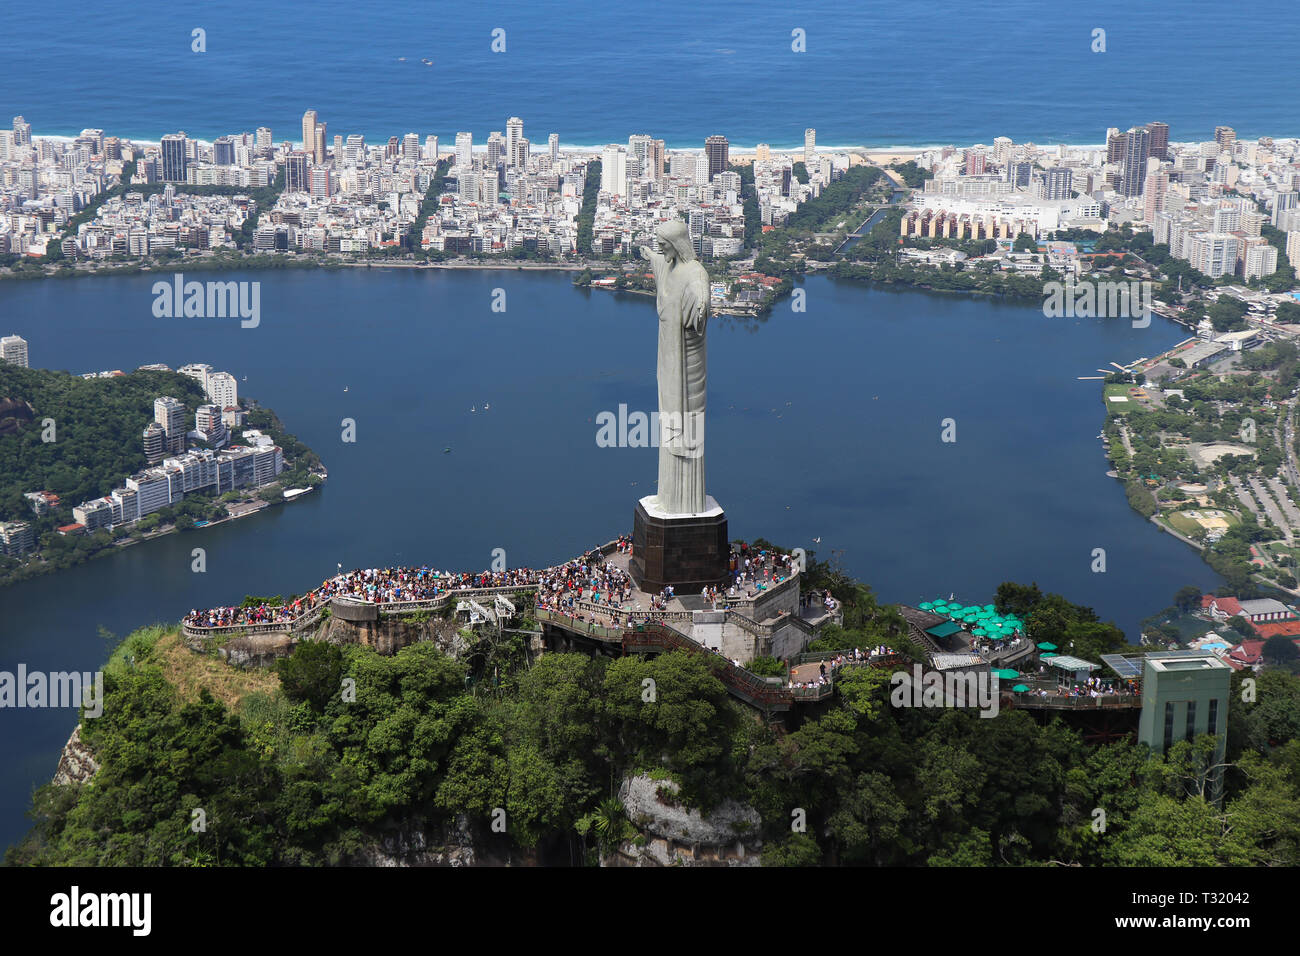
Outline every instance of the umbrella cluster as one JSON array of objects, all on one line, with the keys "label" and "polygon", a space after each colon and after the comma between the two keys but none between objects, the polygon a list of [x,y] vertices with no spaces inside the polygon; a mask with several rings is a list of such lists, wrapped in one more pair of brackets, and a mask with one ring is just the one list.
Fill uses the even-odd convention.
[{"label": "umbrella cluster", "polygon": [[925,602],[918,605],[918,609],[942,616],[946,616],[951,620],[971,628],[971,633],[977,637],[985,637],[997,641],[1012,637],[1024,627],[1024,621],[1017,616],[1010,614],[1002,615],[997,613],[994,604],[964,606],[959,603],[939,599],[931,602]]}]

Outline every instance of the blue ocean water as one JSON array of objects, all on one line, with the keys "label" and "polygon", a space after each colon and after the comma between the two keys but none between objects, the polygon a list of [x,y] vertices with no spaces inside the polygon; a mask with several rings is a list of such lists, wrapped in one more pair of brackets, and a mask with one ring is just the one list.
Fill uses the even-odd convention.
[{"label": "blue ocean water", "polygon": [[[633,5],[522,0],[491,3],[322,0],[308,4],[218,0],[200,5],[143,0],[125,9],[91,11],[82,0],[51,0],[36,7],[6,7],[0,118],[22,113],[38,133],[71,135],[88,126],[147,140],[180,129],[199,139],[270,125],[277,141],[300,139],[302,111],[315,107],[332,134],[364,133],[370,141],[411,131],[450,139],[468,129],[479,143],[517,114],[534,144],[556,131],[564,144],[593,145],[648,131],[676,147],[699,147],[707,135],[721,132],[739,147],[800,145],[804,127],[815,127],[821,144],[906,145],[988,142],[999,135],[1042,143],[1099,143],[1106,129],[1162,119],[1175,140],[1207,140],[1217,124],[1233,125],[1241,136],[1300,136],[1300,119],[1292,93],[1300,28],[1294,0],[1255,0],[1237,16],[1213,0],[1065,3],[1013,0],[990,4],[939,2],[860,3],[693,2],[678,0]],[[206,53],[191,52],[193,30],[205,31]],[[492,30],[505,30],[505,52],[492,53]],[[1093,30],[1105,30],[1105,53],[1092,53]],[[792,52],[794,30],[804,30],[807,52]]]}]

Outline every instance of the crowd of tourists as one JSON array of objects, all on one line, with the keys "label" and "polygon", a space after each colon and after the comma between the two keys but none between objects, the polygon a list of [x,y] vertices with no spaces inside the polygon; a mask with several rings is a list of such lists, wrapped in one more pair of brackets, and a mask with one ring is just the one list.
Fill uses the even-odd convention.
[{"label": "crowd of tourists", "polygon": [[[622,627],[637,622],[638,616],[665,610],[676,595],[671,586],[647,597],[649,607],[642,607],[636,596],[634,581],[624,569],[594,551],[559,566],[541,569],[518,568],[496,571],[458,572],[412,567],[356,569],[335,575],[304,596],[287,603],[192,610],[183,620],[189,626],[222,627],[290,623],[330,599],[345,597],[376,604],[428,601],[458,590],[537,586],[537,607],[561,612],[577,620]],[[768,549],[756,549],[742,543],[732,553],[730,561],[731,582],[724,595],[720,587],[705,588],[703,596],[715,606],[727,597],[754,596],[766,588],[785,580],[793,571],[794,557]],[[632,536],[622,535],[614,544],[615,554],[631,554]],[[828,592],[822,597],[831,609],[833,601]]]},{"label": "crowd of tourists", "polygon": [[774,550],[753,548],[742,542],[732,552],[729,570],[731,582],[726,591],[727,597],[734,598],[744,597],[753,598],[766,589],[782,582],[793,573],[795,559],[793,555],[780,553]]},{"label": "crowd of tourists", "polygon": [[184,617],[184,624],[201,627],[219,627],[290,623],[303,614],[313,609],[319,602],[313,594],[287,604],[275,605],[263,603],[246,607],[228,607],[205,610],[193,610]]},{"label": "crowd of tourists", "polygon": [[[562,611],[578,620],[588,620],[588,609],[580,608],[578,602],[586,602],[599,606],[608,618],[623,610],[634,588],[631,578],[622,568],[609,562],[581,559],[543,571],[538,580],[537,606],[542,609]],[[597,612],[589,610],[593,619]]]},{"label": "crowd of tourists", "polygon": [[1098,698],[1106,696],[1129,696],[1141,693],[1140,686],[1137,682],[1129,680],[1118,680],[1113,678],[1089,677],[1085,682],[1058,685],[1054,692],[1042,688],[1029,692],[1038,697]]},{"label": "crowd of tourists", "polygon": [[788,686],[792,688],[807,688],[827,685],[831,683],[842,668],[846,666],[859,666],[883,658],[894,655],[898,653],[884,644],[866,650],[857,647],[839,652],[833,657],[819,664],[817,677],[804,680],[790,682]]},{"label": "crowd of tourists", "polygon": [[303,597],[287,603],[193,610],[184,618],[184,624],[203,627],[220,627],[288,623],[335,597],[346,597],[377,604],[433,600],[450,592],[479,589],[537,586],[556,600],[566,597],[574,599],[590,589],[598,602],[611,600],[611,591],[625,596],[632,586],[626,574],[616,567],[597,562],[593,553],[562,565],[545,569],[519,568],[473,572],[441,571],[427,567],[415,568],[356,569],[337,574]]}]

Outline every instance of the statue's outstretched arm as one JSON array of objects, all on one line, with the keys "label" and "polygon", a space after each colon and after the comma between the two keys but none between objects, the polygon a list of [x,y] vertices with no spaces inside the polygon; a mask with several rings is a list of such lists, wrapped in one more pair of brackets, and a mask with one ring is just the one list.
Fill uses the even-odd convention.
[{"label": "statue's outstretched arm", "polygon": [[683,291],[683,323],[685,327],[700,334],[704,331],[707,315],[707,308],[709,300],[709,287],[707,276],[702,276],[688,283]]}]

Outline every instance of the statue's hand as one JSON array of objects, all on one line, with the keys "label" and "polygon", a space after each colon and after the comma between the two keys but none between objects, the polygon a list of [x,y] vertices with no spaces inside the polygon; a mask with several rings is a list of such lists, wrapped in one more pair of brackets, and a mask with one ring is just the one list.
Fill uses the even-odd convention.
[{"label": "statue's hand", "polygon": [[643,258],[649,261],[653,261],[654,254],[650,247],[644,245],[637,248],[642,259]]}]

